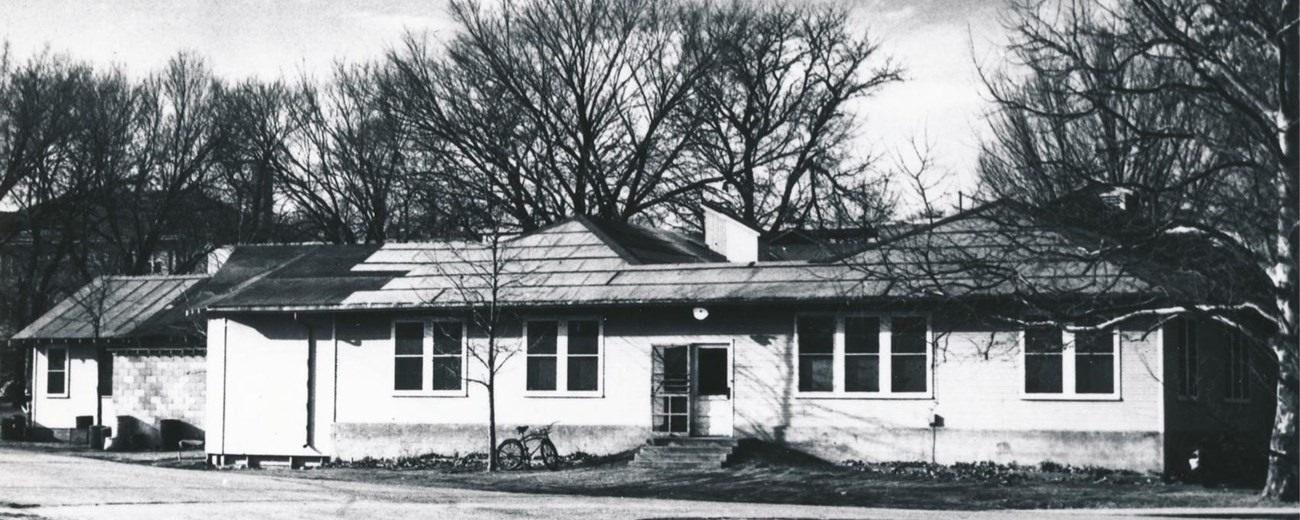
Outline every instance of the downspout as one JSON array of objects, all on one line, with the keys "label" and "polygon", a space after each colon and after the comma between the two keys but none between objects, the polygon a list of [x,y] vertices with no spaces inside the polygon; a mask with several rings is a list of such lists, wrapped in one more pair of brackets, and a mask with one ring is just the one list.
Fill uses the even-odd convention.
[{"label": "downspout", "polygon": [[226,433],[227,429],[228,375],[228,362],[229,356],[228,347],[229,325],[229,318],[221,317],[222,359],[221,376],[222,380],[221,389],[222,389],[221,408],[221,445],[220,463],[224,464],[228,448]]},{"label": "downspout", "polygon": [[28,382],[26,390],[28,403],[27,418],[24,430],[24,440],[28,440],[30,434],[29,432],[35,424],[36,416],[36,406],[37,398],[36,394],[38,386],[37,353],[36,351],[37,345],[34,341],[31,346],[26,349],[25,360],[30,366],[31,377]]},{"label": "downspout", "polygon": [[304,327],[307,333],[307,375],[306,422],[306,431],[304,448],[319,452],[315,447],[314,431],[315,427],[316,389],[316,349],[315,332],[311,324],[303,320],[296,311],[293,318]]},{"label": "downspout", "polygon": [[105,396],[103,390],[103,385],[106,383],[100,378],[103,374],[102,365],[104,362],[104,356],[107,355],[102,345],[101,346],[97,340],[94,346],[96,355],[96,373],[97,377],[96,394],[96,409],[95,424],[103,427],[103,400]]}]

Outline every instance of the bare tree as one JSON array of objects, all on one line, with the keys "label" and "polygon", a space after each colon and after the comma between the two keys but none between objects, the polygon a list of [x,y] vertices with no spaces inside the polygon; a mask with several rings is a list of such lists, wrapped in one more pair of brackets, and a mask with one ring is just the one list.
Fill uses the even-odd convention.
[{"label": "bare tree", "polygon": [[450,14],[464,30],[446,46],[445,57],[433,56],[423,42],[409,36],[405,48],[388,55],[397,72],[390,84],[399,110],[416,134],[415,144],[452,166],[451,174],[464,181],[463,192],[487,191],[523,229],[533,229],[576,213],[623,221],[701,186],[702,180],[695,172],[683,169],[680,159],[703,115],[687,110],[687,102],[713,62],[714,51],[703,25],[709,10],[669,0],[532,0],[489,9],[475,2],[453,2]]},{"label": "bare tree", "polygon": [[73,106],[91,70],[85,64],[74,62],[67,57],[44,52],[33,57],[21,64],[14,64],[7,40],[0,49],[0,162],[0,201],[7,201],[12,191],[28,178],[52,176],[58,162],[58,153],[77,128]]},{"label": "bare tree", "polygon": [[504,365],[522,349],[511,330],[518,324],[519,314],[509,307],[508,293],[521,285],[525,263],[518,260],[519,250],[510,243],[511,237],[499,220],[492,220],[493,224],[485,230],[480,243],[448,242],[446,248],[434,251],[428,261],[437,267],[439,275],[449,283],[449,296],[441,297],[464,309],[467,358],[473,361],[475,370],[464,369],[464,381],[482,386],[487,393],[489,471],[495,471],[500,467],[496,451],[497,439],[496,391],[497,375]]},{"label": "bare tree", "polygon": [[[1300,175],[1300,2],[1134,0],[1114,7],[1067,1],[1018,5],[1011,23],[1016,39],[1010,50],[1023,69],[988,82],[998,109],[993,119],[995,136],[983,151],[982,173],[992,196],[1029,201],[1028,210],[1042,218],[1077,227],[1097,237],[1099,254],[1079,259],[1081,266],[1095,265],[1099,258],[1135,268],[1141,263],[1156,263],[1192,277],[1183,287],[1216,287],[1214,291],[1182,291],[1165,301],[1108,311],[1122,316],[1184,314],[1215,320],[1250,335],[1277,363],[1277,405],[1265,496],[1295,501],[1300,480],[1297,421],[1300,381],[1296,258],[1300,244]],[[1117,190],[1132,196],[1142,211],[1117,219],[1105,213],[1080,213],[1078,205],[1061,204],[1058,199],[1079,190]]]},{"label": "bare tree", "polygon": [[[168,270],[185,270],[194,266],[219,239],[221,207],[205,194],[212,150],[220,136],[212,129],[211,102],[214,81],[199,59],[182,53],[173,59],[165,70],[140,81],[131,80],[117,67],[94,72],[88,65],[38,59],[17,82],[32,92],[66,91],[60,99],[36,97],[76,115],[62,120],[68,127],[59,139],[52,139],[38,161],[29,151],[22,154],[27,173],[15,184],[6,199],[18,207],[18,233],[5,238],[5,261],[19,264],[14,297],[5,299],[5,314],[21,323],[29,322],[57,301],[100,275],[153,273],[165,257]],[[46,139],[45,131],[26,126],[14,130],[30,134],[18,140]],[[37,86],[41,81],[62,87]]]},{"label": "bare tree", "polygon": [[[161,72],[152,75],[130,90],[115,88],[113,102],[103,99],[91,102],[103,110],[116,110],[120,112],[104,114],[103,135],[93,137],[116,145],[103,160],[91,159],[89,166],[96,203],[84,214],[101,221],[89,229],[93,232],[86,243],[109,249],[120,262],[120,271],[129,274],[147,274],[156,271],[156,262],[165,244],[170,243],[169,250],[187,257],[180,263],[194,264],[214,246],[203,224],[212,224],[213,200],[206,192],[214,167],[214,154],[222,137],[216,124],[216,105],[213,98],[218,84],[202,60],[193,54],[181,53],[172,58]],[[199,242],[186,249],[178,241],[193,238]],[[129,120],[130,126],[114,123],[114,117]],[[118,156],[121,146],[125,146],[125,157]],[[176,233],[179,228],[188,228],[186,233]]]},{"label": "bare tree", "polygon": [[288,164],[279,180],[294,209],[316,228],[321,238],[334,243],[381,243],[388,239],[393,223],[394,205],[400,203],[405,189],[407,160],[404,128],[389,110],[379,88],[380,65],[365,64],[353,66],[338,65],[330,83],[322,89],[306,78],[300,84],[292,113],[297,131],[290,134]]},{"label": "bare tree", "polygon": [[718,58],[693,101],[693,111],[709,115],[702,122],[698,142],[687,154],[709,177],[721,181],[715,196],[746,223],[771,231],[803,225],[842,225],[878,208],[861,206],[879,202],[863,195],[882,190],[870,177],[869,157],[853,154],[853,139],[857,123],[849,104],[901,79],[901,70],[892,60],[879,58],[878,44],[854,28],[846,8],[823,5],[797,5],[777,2],[752,4],[735,2],[713,21]]},{"label": "bare tree", "polygon": [[237,242],[264,242],[283,238],[277,228],[280,223],[276,198],[278,181],[289,167],[289,151],[287,147],[292,135],[301,129],[293,116],[293,109],[298,100],[297,92],[280,81],[266,82],[250,80],[222,90],[217,98],[219,127],[223,137],[214,158],[218,168],[217,185],[224,187],[225,199],[239,209]]}]

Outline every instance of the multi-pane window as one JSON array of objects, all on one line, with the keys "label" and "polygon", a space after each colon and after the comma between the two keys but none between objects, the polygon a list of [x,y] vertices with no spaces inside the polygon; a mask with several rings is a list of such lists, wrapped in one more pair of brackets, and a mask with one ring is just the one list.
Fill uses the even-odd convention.
[{"label": "multi-pane window", "polygon": [[527,390],[536,391],[556,391],[557,360],[558,354],[558,322],[548,321],[528,322],[527,331]]},{"label": "multi-pane window", "polygon": [[909,318],[897,317],[892,319],[891,334],[892,339],[891,372],[891,393],[923,392],[927,390],[928,356],[927,324],[924,318],[907,317]]},{"label": "multi-pane window", "polygon": [[47,350],[46,391],[48,395],[66,395],[68,390],[68,357],[66,348],[51,348]]},{"label": "multi-pane window", "polygon": [[1114,396],[1118,394],[1117,388],[1118,380],[1116,340],[1114,331],[1091,331],[1065,332],[1056,327],[1027,328],[1023,333],[1023,374],[1024,392],[1026,396]]},{"label": "multi-pane window", "polygon": [[799,390],[805,392],[823,391],[833,391],[834,385],[833,369],[834,363],[834,343],[836,320],[834,316],[800,317],[797,330],[799,341]]},{"label": "multi-pane window", "polygon": [[1227,385],[1226,399],[1233,401],[1249,401],[1249,391],[1251,367],[1246,341],[1241,335],[1233,333],[1230,337],[1227,346],[1226,381]]},{"label": "multi-pane window", "polygon": [[1064,351],[1061,330],[1054,328],[1026,328],[1024,335],[1025,392],[1031,394],[1058,394],[1063,392],[1063,369]]},{"label": "multi-pane window", "polygon": [[1199,356],[1197,330],[1196,324],[1193,320],[1179,319],[1167,329],[1170,336],[1170,343],[1175,352],[1177,365],[1176,381],[1178,396],[1186,398],[1194,398],[1199,394],[1198,381],[1198,360]]},{"label": "multi-pane window", "polygon": [[1075,393],[1080,394],[1113,394],[1115,389],[1115,365],[1114,334],[1106,331],[1088,331],[1075,333]]},{"label": "multi-pane window", "polygon": [[526,390],[534,391],[596,392],[600,390],[601,324],[599,320],[565,320],[553,321],[535,320],[526,322]]},{"label": "multi-pane window", "polygon": [[424,322],[399,322],[394,325],[395,354],[394,361],[394,390],[423,390],[424,344]]},{"label": "multi-pane window", "polygon": [[394,390],[406,392],[459,392],[463,390],[464,368],[464,326],[459,321],[398,321],[393,324],[394,352]]},{"label": "multi-pane window", "polygon": [[846,317],[845,321],[844,342],[844,387],[846,392],[880,392],[880,319],[873,317]]},{"label": "multi-pane window", "polygon": [[567,326],[567,364],[568,372],[567,376],[568,390],[579,391],[594,391],[598,389],[599,371],[599,323],[595,321],[568,321]]},{"label": "multi-pane window", "polygon": [[462,390],[462,344],[463,332],[461,323],[452,321],[440,321],[432,323],[433,334],[432,367],[432,390]]},{"label": "multi-pane window", "polygon": [[797,317],[796,326],[798,369],[798,391],[811,394],[877,395],[919,396],[929,393],[931,353],[927,318],[921,317],[899,316],[857,316],[807,315]]}]

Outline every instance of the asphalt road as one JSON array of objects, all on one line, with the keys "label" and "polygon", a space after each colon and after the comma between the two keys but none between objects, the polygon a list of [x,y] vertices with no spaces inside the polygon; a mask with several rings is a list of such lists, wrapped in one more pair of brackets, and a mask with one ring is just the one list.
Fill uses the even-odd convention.
[{"label": "asphalt road", "polygon": [[397,520],[409,518],[432,519],[529,518],[586,519],[851,518],[905,519],[914,518],[1013,518],[1042,520],[1044,516],[1073,519],[1114,517],[1115,511],[1065,512],[1001,512],[973,513],[760,504],[539,495],[310,480],[280,477],[257,471],[197,471],[162,468],[0,448],[0,518],[135,519],[248,518],[271,519],[374,518]]}]

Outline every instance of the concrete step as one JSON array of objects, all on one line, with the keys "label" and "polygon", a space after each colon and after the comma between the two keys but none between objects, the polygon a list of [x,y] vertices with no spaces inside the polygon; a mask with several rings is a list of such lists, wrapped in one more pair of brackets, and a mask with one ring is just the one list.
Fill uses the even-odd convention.
[{"label": "concrete step", "polygon": [[679,470],[693,470],[718,469],[722,467],[722,463],[715,463],[709,464],[697,462],[665,461],[642,461],[634,460],[629,463],[629,467],[640,468],[658,469]]},{"label": "concrete step", "polygon": [[642,453],[685,453],[708,454],[728,454],[734,451],[734,447],[724,446],[643,446],[638,451]]},{"label": "concrete step", "polygon": [[671,469],[702,469],[722,467],[731,456],[737,444],[736,439],[726,438],[654,438],[647,441],[647,445],[641,447],[629,465],[633,467]]},{"label": "concrete step", "polygon": [[679,446],[684,447],[717,446],[725,446],[733,448],[738,445],[738,440],[729,437],[659,437],[649,439],[646,445],[655,446]]},{"label": "concrete step", "polygon": [[680,461],[684,462],[695,461],[703,463],[709,463],[716,462],[720,464],[730,457],[731,453],[689,453],[667,452],[643,452],[637,454],[633,460],[658,461]]}]

